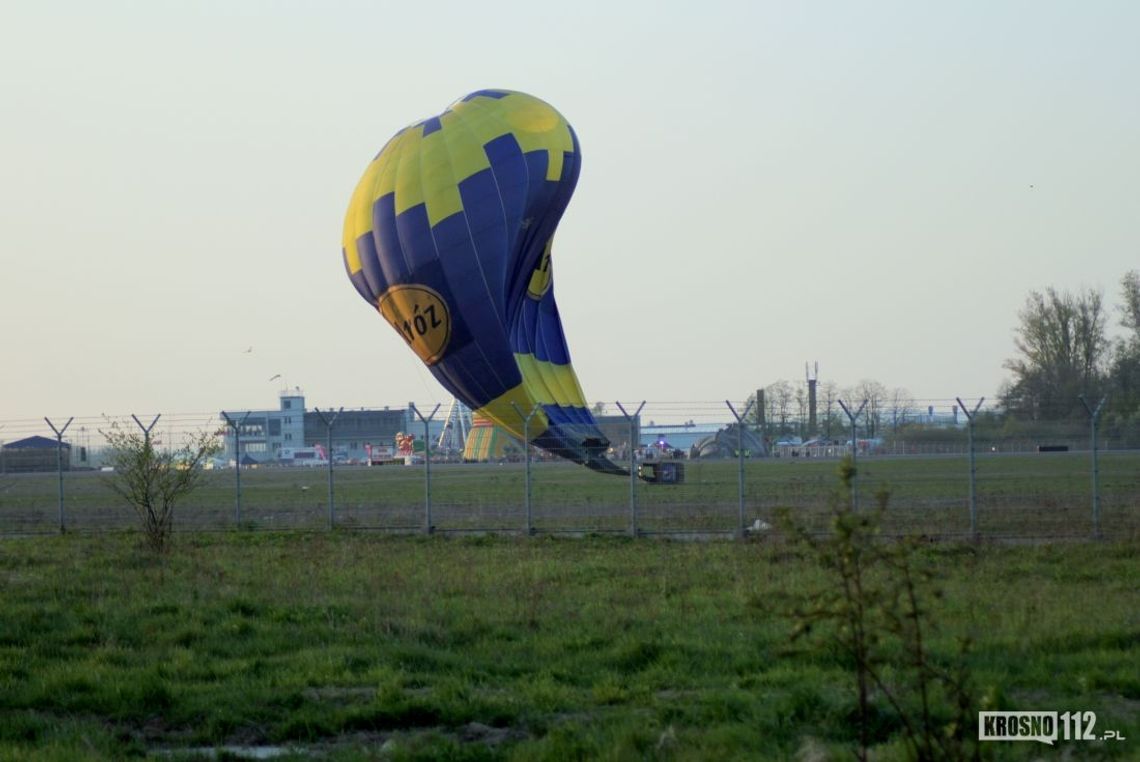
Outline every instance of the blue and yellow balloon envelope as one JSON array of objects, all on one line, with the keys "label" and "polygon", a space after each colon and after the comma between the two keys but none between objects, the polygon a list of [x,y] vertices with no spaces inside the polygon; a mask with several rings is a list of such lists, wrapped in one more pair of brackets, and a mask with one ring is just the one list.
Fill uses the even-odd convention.
[{"label": "blue and yellow balloon envelope", "polygon": [[576,184],[580,167],[578,138],[563,116],[546,102],[520,92],[482,89],[459,100],[441,114],[398,131],[368,166],[352,195],[344,224],[343,255],[348,275],[361,296],[378,310],[447,390],[480,414],[523,439],[523,415],[539,406],[529,425],[530,443],[601,472],[626,473],[604,457],[609,445],[590,412],[572,366],[553,292],[551,250],[554,233]]}]

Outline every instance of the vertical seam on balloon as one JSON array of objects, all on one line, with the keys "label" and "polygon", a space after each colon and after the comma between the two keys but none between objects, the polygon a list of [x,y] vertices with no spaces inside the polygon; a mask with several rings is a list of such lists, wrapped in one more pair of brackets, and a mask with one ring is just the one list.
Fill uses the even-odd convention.
[{"label": "vertical seam on balloon", "polygon": [[[469,236],[476,251],[476,262],[479,267],[480,275],[489,298],[500,324],[506,333],[506,325],[505,316],[501,314],[480,259],[478,247],[472,234],[467,210],[464,205],[463,212],[464,223],[467,228]],[[474,143],[479,146],[486,156],[485,145],[481,143],[479,137],[468,126],[464,117],[457,113],[453,124],[459,125],[474,139]],[[495,181],[496,190],[498,190],[498,183],[490,157],[487,157],[488,165],[492,179]],[[449,165],[454,169],[450,145],[445,139],[445,144]],[[503,213],[504,221],[504,231],[506,228],[505,209]],[[502,198],[499,192],[500,208],[502,209]],[[460,179],[456,178],[457,193]]]},{"label": "vertical seam on balloon", "polygon": [[[498,386],[505,390],[510,388],[503,380],[494,365],[487,356],[478,341],[470,342],[479,353]],[[485,273],[479,258],[479,252],[472,235],[465,207],[462,211],[464,224],[467,229],[468,237],[475,252],[475,261],[479,268],[482,279],[490,297],[490,292]],[[451,284],[446,271],[442,266],[442,262],[436,241],[434,227],[429,225],[429,229],[437,262],[441,262],[440,273],[450,288]],[[445,133],[440,135],[438,139],[443,140],[451,174],[456,183],[456,191],[458,194],[458,179],[455,178],[454,165],[452,161],[450,148]],[[479,398],[485,398],[489,395],[484,387],[479,383],[481,393]],[[462,122],[462,114],[456,113],[453,125],[457,122]],[[492,301],[492,307],[502,326],[502,319]],[[422,186],[422,161],[421,163],[421,188]]]},{"label": "vertical seam on balloon", "polygon": [[[552,336],[548,336],[544,329],[542,338],[547,357],[551,355],[549,349],[551,342],[558,342],[560,352],[566,359],[565,366],[569,375],[569,381],[573,384],[572,388],[563,387],[565,399],[577,401],[572,407],[573,413],[572,417],[579,419],[582,423],[593,424],[592,416],[581,415],[579,411],[588,412],[584,395],[574,367],[560,316],[559,314],[555,324],[559,328],[558,332]],[[547,296],[551,301],[551,307],[557,315],[558,311],[552,282]]]},{"label": "vertical seam on balloon", "polygon": [[[535,384],[534,379],[527,376],[513,357],[519,346],[514,333],[521,328],[521,309],[513,312],[517,316],[513,324],[504,319],[503,323],[504,333],[509,343],[512,356],[519,374],[522,388],[532,405],[537,404],[536,391],[545,390],[548,398],[550,390],[543,384]],[[518,231],[512,231],[507,225],[505,205],[500,190],[499,197],[504,219],[504,228],[506,232],[511,253],[517,249]],[[522,195],[524,203],[528,204],[531,190],[528,175],[524,171],[523,180],[525,184]],[[517,138],[508,124],[504,124],[504,130],[501,136],[510,135],[517,142]],[[501,187],[493,164],[488,160],[497,190]],[[512,311],[508,302],[504,305],[508,319]],[[526,159],[519,145],[521,159],[525,169]],[[504,301],[509,302],[510,293],[504,292]],[[511,273],[507,272],[507,281],[511,279]],[[489,116],[496,116],[492,110]],[[479,103],[479,108],[485,108]]]},{"label": "vertical seam on balloon", "polygon": [[[546,330],[547,324],[543,319],[543,313],[541,299],[537,311],[538,316],[537,323],[537,341],[541,343],[544,354],[549,358],[551,354],[548,348],[549,344]],[[572,396],[562,384],[560,380],[555,373],[552,377],[560,392],[560,399],[572,400]],[[550,298],[553,302],[553,275],[551,272],[551,283],[547,293],[549,297],[544,296],[544,298]],[[566,367],[570,367],[569,352],[565,352],[567,359]],[[547,362],[551,365],[557,365],[549,360]],[[560,315],[556,323],[560,324]],[[555,307],[555,313],[557,316],[557,310]]]},{"label": "vertical seam on balloon", "polygon": [[[400,216],[398,190],[400,186],[401,175],[405,170],[405,157],[409,153],[401,140],[399,152],[393,178],[393,222],[396,237],[399,242],[400,254],[404,262],[406,273],[410,276],[413,270],[411,261],[407,252],[404,237],[401,233],[399,222]],[[388,278],[390,288],[392,278]],[[408,130],[417,129],[411,126]]]},{"label": "vertical seam on balloon", "polygon": [[[550,404],[555,407],[559,407],[558,402],[559,396],[556,392],[552,379],[548,379],[548,374],[538,357],[536,352],[541,330],[541,300],[535,302],[534,317],[533,321],[528,321],[524,329],[531,328],[527,333],[528,354],[533,358],[532,368],[537,372],[538,378],[529,378],[524,376],[524,381],[529,384],[533,383],[535,387],[543,391],[545,399],[550,400]],[[525,283],[530,282],[526,280],[519,285],[525,288]],[[522,322],[522,310],[517,319]],[[542,246],[545,247],[547,241],[541,240]],[[538,237],[533,237],[532,241],[539,241]],[[525,292],[521,298],[527,299]],[[528,191],[529,189],[529,173],[528,175]]]},{"label": "vertical seam on balloon", "polygon": [[[546,332],[546,324],[543,320],[541,302],[537,311],[536,330],[536,343],[541,343],[545,355],[550,358],[550,353],[547,348],[548,344]],[[571,411],[575,406],[571,390],[567,390],[558,377],[556,370],[550,373],[552,383],[557,387],[559,394],[557,399],[567,401]],[[565,365],[573,372],[572,367],[569,362]],[[573,420],[576,416],[572,413],[568,416]],[[550,365],[557,365],[552,362],[546,361]],[[564,407],[561,401],[558,407]],[[567,351],[567,358],[569,361],[569,355]]]},{"label": "vertical seam on balloon", "polygon": [[[483,360],[483,366],[487,368],[498,387],[505,389],[509,388],[500,376],[494,364],[483,350],[479,342],[472,339],[470,344]],[[429,225],[426,230],[431,236],[432,248],[435,254],[435,259],[440,265],[440,275],[447,284],[452,297],[455,298],[455,292],[447,275],[447,271],[442,265],[442,259],[439,253],[439,245],[435,239],[435,226]],[[499,395],[491,395],[486,386],[473,375],[467,379],[479,394],[479,398],[489,400],[494,399]],[[470,385],[456,383],[455,377],[444,364],[437,364],[435,368],[451,382],[451,386],[458,387],[465,387]],[[442,128],[438,139],[443,141],[447,154],[448,167],[452,170],[451,177],[455,177],[454,165],[451,161],[450,146],[447,145],[446,134],[441,132],[450,128]],[[467,213],[465,208],[463,212],[464,224],[467,228],[467,235],[474,249],[474,242],[471,236],[471,227],[467,223]],[[479,250],[475,248],[475,262],[479,263]],[[422,171],[419,179],[422,189],[423,185]],[[456,191],[458,194],[458,183],[456,183]],[[462,116],[456,113],[457,117]],[[462,121],[458,119],[454,121]]]},{"label": "vertical seam on balloon", "polygon": [[532,329],[528,338],[530,349],[528,353],[533,360],[532,367],[538,374],[537,384],[545,393],[543,397],[551,402],[547,404],[557,407],[559,397],[556,393],[553,383],[553,379],[548,378],[548,372],[543,362],[539,359],[536,351],[541,329],[541,313],[540,304],[536,303],[534,311],[534,319],[531,323]]},{"label": "vertical seam on balloon", "polygon": [[[382,279],[373,300],[374,306],[378,309],[378,300],[392,283],[389,274],[384,272],[383,261],[381,254],[381,243],[380,232],[375,221],[375,207],[378,200],[377,195],[384,173],[384,166],[379,163],[385,152],[390,146],[394,154],[388,156],[384,163],[395,161],[397,170],[399,165],[399,160],[403,153],[401,148],[406,130],[402,130],[396,135],[389,139],[373,161],[377,164],[377,170],[373,176],[371,186],[363,201],[368,207],[368,214],[371,221],[369,227],[369,235],[372,239],[376,271]],[[393,184],[393,211],[394,213],[395,193]],[[401,245],[401,257],[403,257],[403,250]]]},{"label": "vertical seam on balloon", "polygon": [[[401,233],[399,221],[400,215],[408,213],[409,209],[405,209],[403,213],[396,212],[398,205],[399,199],[395,197],[396,190],[400,185],[401,172],[406,171],[404,159],[408,152],[406,147],[402,147],[400,153],[393,180],[393,223],[396,237],[399,242],[400,253],[403,258],[408,279],[412,276],[413,270],[405,238]],[[444,377],[453,387],[459,388],[466,385],[458,384],[453,374],[447,369],[446,364],[438,362],[428,367],[430,372]],[[422,160],[417,162],[419,169],[416,175],[411,176],[420,186],[420,196],[423,196],[422,167]],[[431,225],[428,226],[437,263],[439,260],[438,251]],[[479,391],[486,397],[486,391],[480,386]],[[422,127],[411,127],[410,129],[422,129]]]},{"label": "vertical seam on balloon", "polygon": [[[565,341],[563,329],[558,332],[557,339],[567,360],[565,365],[575,377],[575,389],[567,389],[556,375],[553,379],[561,393],[561,398],[571,401],[579,397],[584,407],[584,398],[574,372],[568,348]],[[549,345],[549,337],[547,336],[546,325],[542,320],[541,299],[537,311],[538,315],[536,337],[536,343],[541,342],[545,355],[550,358]],[[543,299],[550,299],[553,310],[557,315],[557,310],[554,292],[553,272],[551,276],[547,294],[544,294]],[[568,417],[572,420],[579,420],[583,423],[591,423],[583,417],[577,414],[578,405],[572,405],[567,409]],[[564,184],[560,177],[558,190],[556,194],[556,203],[561,201],[566,193]],[[576,144],[576,136],[567,123],[572,146]],[[557,224],[550,232],[551,249]],[[569,172],[570,168],[564,158],[563,173]],[[565,198],[565,203],[561,204],[564,210],[568,205],[570,198]],[[556,324],[561,328],[560,318]],[[577,162],[577,154],[572,151],[575,156]]]},{"label": "vertical seam on balloon", "polygon": [[[400,214],[406,214],[415,207],[397,213],[399,198],[393,197],[392,220],[392,225],[396,226],[396,235],[400,243],[400,255],[404,261],[405,267],[409,278],[413,276],[414,270],[409,255],[405,237],[401,235],[399,222]],[[443,376],[452,387],[461,388],[467,385],[457,383],[454,374],[449,371],[445,363],[436,363],[428,367],[431,372]],[[400,185],[400,173],[406,171],[404,156],[408,151],[400,151],[400,161],[396,166],[396,175],[392,182],[393,194]],[[420,156],[421,161],[416,161],[416,172],[412,177],[420,187],[420,195],[423,196],[423,162]],[[429,225],[427,231],[431,236],[431,244],[435,254],[435,261],[439,262],[439,246],[435,244],[435,234]],[[483,395],[488,393],[478,384]],[[424,214],[428,207],[424,201]],[[446,280],[446,276],[442,276],[442,267],[439,274]],[[413,127],[412,129],[424,129],[421,127]],[[448,389],[453,395],[456,393]]]},{"label": "vertical seam on balloon", "polygon": [[[550,356],[548,349],[551,340],[558,340],[567,359],[565,366],[573,377],[574,389],[569,389],[563,385],[555,368],[547,368],[543,365],[538,367],[548,386],[555,386],[559,391],[558,400],[565,400],[567,404],[555,405],[565,416],[569,425],[583,425],[596,427],[596,423],[585,409],[584,396],[572,365],[568,348],[561,330],[553,337],[547,335],[547,323],[543,320],[542,299],[536,306],[535,332],[532,343],[536,349],[541,345],[546,357]],[[551,279],[549,290],[543,298],[551,300],[551,305],[556,316],[558,311],[554,300],[553,277]],[[566,194],[565,186],[560,178],[556,199],[561,200]],[[567,449],[578,450],[576,441],[573,448],[568,437],[564,437]],[[551,242],[558,224],[549,233]],[[569,204],[567,197],[564,207]],[[560,320],[557,325],[561,329]],[[550,361],[551,366],[557,365]]]}]

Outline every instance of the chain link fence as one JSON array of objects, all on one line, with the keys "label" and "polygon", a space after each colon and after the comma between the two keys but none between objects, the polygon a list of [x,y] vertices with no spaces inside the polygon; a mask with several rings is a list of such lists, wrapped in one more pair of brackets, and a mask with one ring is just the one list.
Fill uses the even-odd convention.
[{"label": "chain link fence", "polygon": [[[272,462],[236,468],[234,457],[214,460],[204,485],[177,505],[175,531],[349,529],[400,532],[598,533],[700,537],[777,536],[778,514],[786,509],[801,523],[825,532],[834,501],[856,501],[861,511],[884,503],[884,532],[951,540],[1029,541],[1095,538],[1135,540],[1140,533],[1140,451],[1106,435],[1093,439],[1090,427],[1071,422],[1026,428],[979,424],[971,433],[967,419],[909,424],[869,437],[857,420],[854,434],[837,419],[809,437],[764,429],[743,403],[647,404],[636,421],[635,465],[677,464],[684,473],[680,483],[657,483],[598,473],[530,451],[522,448],[490,462],[463,463],[455,452],[435,452],[380,466],[329,459],[318,467],[287,466]],[[135,525],[135,514],[106,484],[115,474],[103,471],[102,432],[112,425],[134,426],[132,416],[102,416],[61,421],[7,421],[0,424],[6,443],[0,451],[0,535],[119,530]],[[222,433],[227,423],[215,414],[162,415],[152,430],[156,446],[174,448],[202,430]],[[839,460],[854,453],[858,461],[854,490],[843,489],[838,476]],[[10,444],[40,435],[38,460],[22,452],[15,458]],[[698,447],[698,435],[720,441],[720,448]],[[628,465],[629,449],[614,452],[615,461]],[[733,446],[736,441],[763,442],[757,449]],[[744,429],[732,429],[739,415]],[[154,416],[137,416],[149,425]]]}]

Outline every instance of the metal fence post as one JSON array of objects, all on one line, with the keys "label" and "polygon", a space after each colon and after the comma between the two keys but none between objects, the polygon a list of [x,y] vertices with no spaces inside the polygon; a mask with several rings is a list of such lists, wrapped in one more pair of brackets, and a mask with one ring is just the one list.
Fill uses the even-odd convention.
[{"label": "metal fence post", "polygon": [[635,444],[634,440],[635,436],[634,427],[646,402],[642,401],[633,414],[629,414],[619,401],[616,404],[629,423],[629,456],[630,490],[629,504],[630,508],[630,525],[629,532],[631,537],[637,537],[638,532],[636,489],[636,483]]},{"label": "metal fence post", "polygon": [[144,435],[144,440],[145,444],[149,445],[151,433],[162,415],[157,413],[149,426],[144,426],[135,414],[131,414],[131,416]]},{"label": "metal fence post", "polygon": [[852,432],[852,463],[853,473],[851,491],[852,489],[852,501],[854,510],[858,511],[858,497],[857,486],[858,480],[857,459],[857,433],[856,420],[869,402],[865,399],[856,411],[853,414],[843,400],[838,399],[837,402],[850,420]]},{"label": "metal fence post", "polygon": [[1079,399],[1089,415],[1091,432],[1092,479],[1093,501],[1093,539],[1101,539],[1100,504],[1097,429],[1098,419],[1107,398],[1103,397],[1094,409],[1090,406],[1083,395],[1079,395]]},{"label": "metal fence post", "polygon": [[430,415],[425,418],[413,403],[411,408],[415,415],[424,423],[424,450],[425,472],[425,533],[430,534],[434,532],[434,527],[432,521],[432,502],[430,460],[430,437],[429,424],[440,408],[440,404],[436,404]]},{"label": "metal fence post", "polygon": [[969,494],[970,534],[972,539],[978,538],[977,520],[976,475],[976,451],[974,437],[975,416],[986,398],[981,397],[975,407],[971,410],[962,401],[960,397],[956,397],[959,407],[967,417],[969,469]]},{"label": "metal fence post", "polygon": [[334,478],[332,436],[333,425],[343,410],[343,405],[329,419],[319,408],[313,408],[317,414],[326,425],[326,453],[328,473],[328,527],[331,531],[335,525]]},{"label": "metal fence post", "polygon": [[234,433],[235,448],[235,524],[240,525],[241,521],[242,494],[241,491],[241,462],[240,439],[240,428],[252,413],[248,410],[239,421],[235,421],[223,410],[222,415]]},{"label": "metal fence post", "polygon": [[524,470],[525,510],[525,533],[529,536],[534,534],[532,507],[531,472],[531,464],[529,450],[529,423],[540,408],[538,404],[534,405],[528,415],[524,415],[516,403],[512,400],[511,405],[523,421]]},{"label": "metal fence post", "polygon": [[[151,434],[162,414],[156,414],[153,419],[150,425],[146,426],[140,421],[136,415],[132,413],[131,416],[136,424],[144,434],[144,447],[147,452],[148,458],[150,457],[151,445]],[[173,437],[171,434],[171,442],[173,442]]]},{"label": "metal fence post", "polygon": [[64,497],[63,466],[62,452],[63,450],[63,436],[75,417],[70,417],[61,429],[57,429],[50,419],[46,417],[44,419],[48,424],[56,435],[57,441],[57,465],[58,487],[58,513],[59,531],[62,535],[66,531],[65,524]]},{"label": "metal fence post", "polygon": [[726,404],[736,420],[738,425],[738,446],[737,450],[738,456],[738,518],[737,537],[742,540],[745,535],[745,527],[744,504],[745,503],[743,433],[744,421],[753,406],[753,402],[749,401],[743,412],[738,414],[730,401],[726,400]]}]

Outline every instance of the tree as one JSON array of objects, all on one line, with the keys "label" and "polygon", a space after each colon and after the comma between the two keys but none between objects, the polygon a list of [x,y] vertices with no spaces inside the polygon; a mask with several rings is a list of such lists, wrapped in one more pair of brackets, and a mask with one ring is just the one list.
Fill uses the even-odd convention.
[{"label": "tree", "polygon": [[1120,424],[1140,429],[1140,364],[1140,270],[1126,273],[1121,282],[1122,296],[1121,325],[1127,333],[1115,344],[1109,377],[1109,392],[1112,398],[1110,409]]},{"label": "tree", "polygon": [[788,423],[791,413],[791,407],[795,397],[793,386],[789,381],[782,379],[765,388],[765,395],[768,406],[768,423],[777,422],[777,437],[788,433],[789,429]]},{"label": "tree", "polygon": [[892,430],[897,432],[898,427],[906,424],[908,420],[914,413],[914,401],[908,390],[900,387],[896,387],[891,394],[890,405],[890,414]]},{"label": "tree", "polygon": [[1032,291],[1019,315],[1019,325],[1015,330],[1015,344],[1020,355],[1007,361],[1004,366],[1013,373],[1014,378],[1001,392],[1002,405],[1010,411],[1033,419],[1070,417],[1083,412],[1077,395],[1095,397],[1103,392],[1111,346],[1106,333],[1106,320],[1100,293],[1091,289],[1075,295],[1050,288],[1043,293]]},{"label": "tree", "polygon": [[833,381],[820,382],[817,388],[817,399],[822,399],[824,412],[822,423],[825,438],[831,441],[833,424],[837,429],[842,429],[842,422],[839,418],[839,411],[836,403],[840,396],[838,385]]},{"label": "tree", "polygon": [[867,431],[868,438],[875,438],[880,432],[883,412],[888,396],[888,390],[882,383],[869,379],[864,379],[847,392],[846,402],[852,409],[853,413],[865,399],[867,404],[861,417]]},{"label": "tree", "polygon": [[1123,315],[1121,323],[1130,333],[1130,340],[1134,342],[1140,342],[1140,271],[1134,270],[1126,273],[1121,282],[1123,304],[1121,308]]},{"label": "tree", "polygon": [[155,552],[164,552],[168,547],[172,530],[175,505],[201,485],[205,477],[204,462],[220,449],[215,433],[199,432],[181,449],[157,451],[152,437],[142,431],[121,427],[115,422],[103,432],[112,453],[109,461],[114,470],[107,481],[108,487],[126,501],[136,513],[140,521],[146,543]]},{"label": "tree", "polygon": [[932,558],[923,553],[924,537],[912,537],[884,543],[881,529],[891,495],[885,488],[876,493],[876,508],[855,510],[849,497],[856,472],[850,456],[840,462],[840,487],[830,499],[830,532],[821,534],[816,527],[799,522],[794,511],[783,507],[776,516],[795,550],[821,573],[789,603],[773,603],[774,609],[793,620],[792,639],[807,638],[844,657],[842,661],[851,670],[856,696],[855,728],[859,736],[854,758],[861,760],[879,758],[871,753],[876,735],[884,726],[883,714],[892,714],[908,758],[919,760],[978,759],[978,753],[971,726],[976,710],[967,659],[969,640],[960,640],[958,654],[948,663],[929,644],[938,624],[932,613],[931,601],[942,595],[935,585],[937,570]]}]

